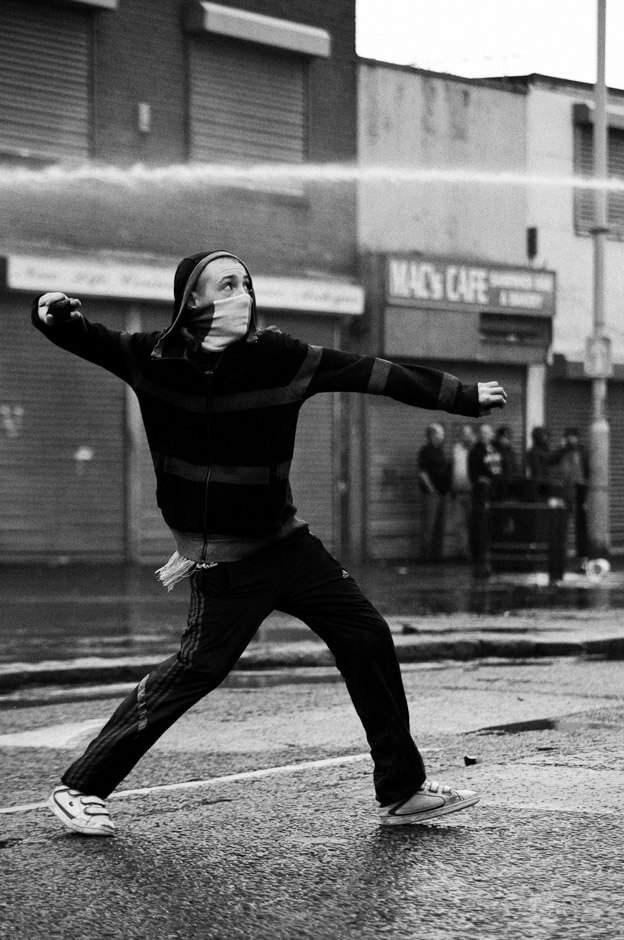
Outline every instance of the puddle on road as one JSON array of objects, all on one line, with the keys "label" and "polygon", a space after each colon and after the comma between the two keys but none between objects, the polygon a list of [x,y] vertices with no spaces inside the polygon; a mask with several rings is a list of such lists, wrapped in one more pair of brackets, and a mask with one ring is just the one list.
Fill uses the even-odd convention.
[{"label": "puddle on road", "polygon": [[553,730],[559,730],[561,719],[547,718],[538,719],[484,727],[472,733],[479,735],[493,734],[498,735],[513,734],[517,734],[534,731]]},{"label": "puddle on road", "polygon": [[[78,656],[101,656],[106,658],[160,654],[163,658],[176,652],[186,617],[188,600],[185,590],[172,597],[155,586],[152,570],[111,566],[102,570],[69,566],[65,569],[12,570],[5,574],[0,591],[0,663],[33,662],[49,659],[72,659]],[[498,574],[486,582],[473,579],[468,566],[452,565],[433,566],[413,563],[407,566],[355,566],[352,571],[365,593],[382,614],[396,619],[404,616],[422,618],[459,614],[494,616],[506,615],[513,632],[530,632],[532,624],[524,622],[548,616],[549,611],[574,611],[576,619],[618,609],[624,609],[624,571],[612,571],[600,584],[592,584],[583,576],[570,575],[564,584],[551,586],[545,573]],[[299,622],[279,615],[266,620],[250,644],[251,648],[280,645],[311,638],[311,632]],[[424,622],[418,629],[419,634],[430,632]]]},{"label": "puddle on road", "polygon": [[559,731],[577,731],[604,730],[616,727],[616,722],[611,720],[592,717],[582,713],[580,714],[566,715],[555,718],[550,717],[483,727],[468,734],[479,735],[510,735],[538,731],[554,730]]},{"label": "puddle on road", "polygon": [[[175,596],[157,590],[151,571],[126,567],[97,569],[97,575],[91,570],[69,565],[67,569],[36,570],[36,578],[29,569],[7,573],[0,591],[0,645],[3,662],[72,658],[77,655],[124,656],[160,652],[164,656],[176,651],[186,617],[188,599],[183,589]],[[486,582],[472,579],[469,566],[412,564],[405,566],[354,566],[353,573],[368,597],[383,614],[393,617],[422,617],[463,613],[474,615],[509,615],[512,626],[515,618],[550,611],[604,611],[624,608],[624,576],[613,570],[601,583],[591,584],[587,578],[570,574],[563,585],[549,585],[546,574],[498,574]],[[251,645],[280,644],[311,637],[309,631],[296,621],[279,616],[266,620]]]}]

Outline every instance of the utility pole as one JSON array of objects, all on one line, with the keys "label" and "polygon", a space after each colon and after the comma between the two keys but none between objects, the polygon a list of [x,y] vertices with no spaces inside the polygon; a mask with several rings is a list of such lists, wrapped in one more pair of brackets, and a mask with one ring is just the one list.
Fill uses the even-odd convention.
[{"label": "utility pole", "polygon": [[606,183],[608,178],[607,159],[607,122],[605,66],[606,28],[606,0],[597,0],[597,77],[595,86],[593,138],[594,180],[596,184],[594,192],[593,259],[593,332],[587,339],[585,373],[592,381],[592,421],[590,433],[590,474],[588,512],[590,550],[592,558],[608,556],[610,547],[609,520],[609,425],[607,419],[607,379],[613,372],[609,337],[605,334],[605,251],[608,228]]}]

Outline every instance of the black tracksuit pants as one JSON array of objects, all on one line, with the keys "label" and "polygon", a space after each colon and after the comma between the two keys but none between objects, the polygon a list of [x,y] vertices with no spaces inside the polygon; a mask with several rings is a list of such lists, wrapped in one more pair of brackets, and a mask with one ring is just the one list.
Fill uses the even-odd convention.
[{"label": "black tracksuit pants", "polygon": [[410,733],[408,708],[392,637],[386,622],[362,594],[356,583],[306,528],[243,560],[195,571],[191,577],[191,599],[187,626],[179,652],[153,669],[125,699],[84,753],[63,775],[63,784],[105,798],[132,769],[141,757],[184,712],[222,682],[234,666],[265,618],[275,609],[296,616],[322,638],[332,652],[366,733],[374,763],[374,781],[377,800],[383,805],[397,801],[414,792],[426,779],[422,758]]}]

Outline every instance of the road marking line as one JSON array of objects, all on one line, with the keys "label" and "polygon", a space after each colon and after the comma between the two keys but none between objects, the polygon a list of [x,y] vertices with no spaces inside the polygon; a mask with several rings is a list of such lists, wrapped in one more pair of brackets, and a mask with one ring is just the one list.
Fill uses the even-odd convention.
[{"label": "road marking line", "polygon": [[37,748],[43,747],[56,749],[74,747],[86,733],[92,734],[101,728],[105,722],[101,719],[90,719],[80,722],[75,722],[43,727],[31,730],[0,735],[0,747]]},{"label": "road marking line", "polygon": [[46,801],[41,803],[24,804],[19,806],[4,808],[0,808],[0,814],[14,814],[39,809],[47,806]]},{"label": "road marking line", "polygon": [[[147,795],[156,792],[193,789],[233,782],[257,779],[264,777],[290,773],[306,770],[370,760],[370,753],[357,754],[277,766],[201,780],[188,781],[143,788],[124,790],[112,793],[109,799],[118,799],[130,796]],[[0,808],[0,814],[6,815],[26,812],[47,807],[47,802],[40,802],[9,807]]]}]

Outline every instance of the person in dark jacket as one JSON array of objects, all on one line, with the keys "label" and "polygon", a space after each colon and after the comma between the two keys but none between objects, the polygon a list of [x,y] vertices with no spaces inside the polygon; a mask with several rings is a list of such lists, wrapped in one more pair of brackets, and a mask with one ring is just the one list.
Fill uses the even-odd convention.
[{"label": "person in dark jacket", "polygon": [[457,545],[456,555],[463,560],[471,560],[474,556],[472,521],[472,486],[469,474],[468,464],[470,451],[476,441],[476,436],[473,426],[469,424],[464,424],[459,433],[459,437],[454,444],[452,450],[452,497],[455,516]]},{"label": "person in dark jacket", "polygon": [[549,483],[553,477],[553,454],[550,443],[550,432],[546,427],[538,426],[532,429],[531,434],[532,446],[526,451],[526,477],[534,482],[538,487]]},{"label": "person in dark jacket", "polygon": [[470,450],[468,458],[468,471],[472,486],[471,544],[473,553],[473,574],[479,578],[487,578],[492,573],[491,562],[490,533],[488,508],[491,500],[499,498],[502,490],[503,470],[503,463],[500,451],[494,444],[494,431],[490,424],[479,425],[477,440]]},{"label": "person in dark jacket", "polygon": [[518,476],[519,472],[519,461],[513,443],[513,433],[511,428],[507,425],[501,425],[496,430],[493,442],[494,447],[498,450],[501,456],[502,465],[501,482],[501,490],[499,496],[502,498],[507,496],[510,486]]},{"label": "person in dark jacket", "polygon": [[332,652],[366,732],[374,764],[374,786],[383,824],[413,823],[475,804],[476,794],[427,781],[422,757],[411,735],[408,708],[389,627],[348,574],[297,515],[288,481],[298,414],[303,403],[315,393],[348,391],[384,395],[415,406],[474,416],[505,405],[506,393],[496,381],[467,386],[451,375],[419,366],[403,367],[386,360],[309,345],[273,329],[258,331],[252,278],[243,261],[226,251],[202,252],[181,260],[174,279],[175,308],[171,325],[161,333],[120,333],[89,321],[80,311],[80,301],[55,291],[42,295],[33,304],[33,324],[53,343],[112,372],[129,385],[137,395],[155,468],[158,503],[177,548],[159,574],[168,587],[188,576],[191,596],[187,627],[178,653],[151,670],[125,699],[86,750],[64,773],[48,804],[69,828],[86,835],[111,836],[115,830],[104,800],[144,754],[183,713],[224,680],[268,614],[275,608],[300,618],[324,640]]},{"label": "person in dark jacket", "polygon": [[452,463],[445,446],[445,432],[442,425],[436,422],[428,426],[425,431],[426,444],[421,447],[418,454],[419,468],[419,482],[422,495],[422,532],[423,558],[432,561],[442,560],[444,552],[444,534],[448,494],[452,483]]},{"label": "person in dark jacket", "polygon": [[562,483],[564,499],[568,510],[568,518],[574,522],[574,535],[577,560],[581,570],[583,570],[589,556],[589,537],[586,505],[589,485],[589,456],[586,448],[580,441],[579,428],[569,427],[564,430],[561,446],[552,453],[551,461]]}]

